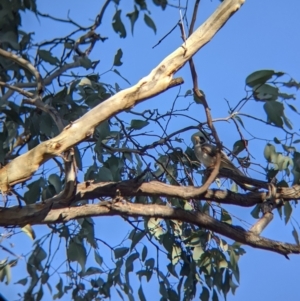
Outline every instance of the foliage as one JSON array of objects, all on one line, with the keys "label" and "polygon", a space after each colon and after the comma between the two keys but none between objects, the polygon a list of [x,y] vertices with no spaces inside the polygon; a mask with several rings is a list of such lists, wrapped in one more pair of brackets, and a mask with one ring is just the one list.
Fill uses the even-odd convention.
[{"label": "foliage", "polygon": [[[240,280],[238,261],[245,252],[241,244],[219,233],[186,221],[149,216],[145,218],[121,215],[130,230],[117,246],[102,239],[94,217],[77,217],[67,222],[48,224],[48,232],[39,236],[30,224],[23,225],[22,230],[34,241],[32,250],[21,258],[5,245],[6,239],[16,234],[17,228],[3,228],[0,246],[8,255],[0,260],[0,280],[8,285],[14,279],[23,300],[47,300],[50,293],[54,300],[67,295],[76,300],[101,300],[118,295],[119,299],[144,300],[149,299],[144,291],[147,284],[157,280],[157,290],[162,300],[192,300],[196,295],[203,301],[224,299],[230,292],[234,294]],[[107,72],[113,74],[114,80],[106,83],[104,74],[100,72],[101,61],[106,59],[105,54],[95,59],[90,55],[97,44],[108,43],[111,39],[128,38],[128,32],[134,35],[137,24],[145,26],[145,32],[149,27],[155,34],[158,29],[152,12],[162,9],[168,15],[168,1],[136,0],[124,8],[119,0],[106,2],[90,26],[85,27],[70,18],[64,19],[41,13],[35,0],[1,1],[0,35],[1,49],[14,54],[30,63],[43,77],[40,91],[36,76],[28,65],[19,63],[11,57],[0,56],[0,71],[2,95],[0,102],[1,125],[0,140],[0,163],[4,166],[26,152],[55,137],[62,131],[96,106],[122,90],[121,86],[130,82],[119,69],[125,62],[126,55],[122,48],[117,48],[112,59],[112,67]],[[197,161],[188,137],[180,134],[193,130],[193,135],[206,135],[213,141],[214,137],[207,121],[200,121],[190,116],[192,108],[202,109],[203,102],[190,87],[183,96],[180,91],[167,111],[152,108],[142,111],[129,109],[102,122],[83,141],[74,146],[78,182],[95,183],[129,181],[133,179],[147,183],[154,181],[176,186],[199,186],[199,174],[204,184],[206,178],[203,169]],[[229,152],[244,169],[253,164],[247,141],[241,132],[246,131],[245,119],[260,123],[269,128],[275,128],[285,134],[285,138],[272,137],[265,143],[264,156],[268,164],[264,167],[262,162],[254,162],[266,176],[266,181],[274,183],[279,188],[300,184],[300,155],[295,146],[300,140],[294,137],[300,134],[294,131],[290,112],[300,115],[294,103],[300,84],[286,73],[272,70],[259,70],[249,75],[245,80],[246,96],[234,107],[229,109],[229,116],[223,119],[234,123],[239,137]],[[66,161],[63,153],[49,161],[45,154],[44,164],[33,177],[13,186],[7,196],[6,203],[10,207],[18,205],[23,206],[41,204],[64,192],[68,184]],[[128,197],[125,201],[144,206],[154,204],[182,209],[191,213],[195,211],[211,216],[216,220],[233,227],[232,217],[222,203],[193,198],[183,198],[157,194],[146,195],[138,194]],[[35,40],[34,33],[25,32],[26,26],[21,26],[24,12],[42,20],[49,19],[53,22],[68,23],[74,27],[67,36],[40,41]],[[115,35],[107,37],[98,34],[104,14],[110,18]],[[283,199],[276,206],[281,215],[283,209],[285,224],[290,220],[293,208],[288,200]],[[248,102],[265,111],[266,119],[249,114],[244,107]],[[168,124],[178,117],[191,125],[172,132]],[[97,200],[78,198],[70,206],[79,209]],[[20,280],[14,272],[25,260],[26,270]],[[261,205],[257,205],[252,212],[254,218],[262,217]],[[106,4],[116,7],[112,16],[106,11]],[[96,198],[105,203],[110,195],[100,195]],[[298,245],[300,240],[297,231],[294,227],[293,235]],[[179,99],[185,100],[185,107],[176,105]],[[245,229],[235,226],[243,234]],[[18,93],[18,97],[13,97],[14,92]],[[232,186],[233,193],[238,187]]]}]

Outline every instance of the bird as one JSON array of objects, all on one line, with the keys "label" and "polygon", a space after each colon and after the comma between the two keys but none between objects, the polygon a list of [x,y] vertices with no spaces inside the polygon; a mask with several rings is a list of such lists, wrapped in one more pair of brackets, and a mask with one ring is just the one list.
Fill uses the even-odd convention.
[{"label": "bird", "polygon": [[[201,163],[207,168],[212,168],[215,166],[217,158],[217,147],[205,141],[204,137],[194,136],[195,145],[194,148],[194,152],[196,157],[199,161]],[[233,164],[226,154],[222,151],[221,152],[221,156],[220,169],[226,169],[230,170],[236,175],[245,177],[246,175]],[[255,188],[254,186],[248,184],[238,183],[243,189],[252,190],[256,189]]]}]

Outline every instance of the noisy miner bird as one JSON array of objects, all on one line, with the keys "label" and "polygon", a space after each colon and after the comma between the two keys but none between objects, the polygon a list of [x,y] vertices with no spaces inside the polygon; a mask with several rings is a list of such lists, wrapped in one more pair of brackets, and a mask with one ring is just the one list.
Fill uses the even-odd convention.
[{"label": "noisy miner bird", "polygon": [[[199,136],[194,136],[195,143],[194,150],[196,158],[207,168],[212,168],[215,166],[216,162],[217,149],[214,145],[207,143],[203,137],[200,138]],[[237,175],[241,176],[245,176],[245,174],[236,167],[230,160],[226,154],[222,151],[221,152],[221,156],[220,169],[225,168],[223,169],[228,169],[232,171]],[[253,186],[248,184],[243,184],[237,183],[244,189],[252,190],[257,189]]]}]

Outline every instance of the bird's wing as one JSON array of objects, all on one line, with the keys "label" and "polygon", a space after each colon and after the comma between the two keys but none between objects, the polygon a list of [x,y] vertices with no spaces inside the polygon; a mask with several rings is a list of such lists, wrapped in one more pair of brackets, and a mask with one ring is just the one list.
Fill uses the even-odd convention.
[{"label": "bird's wing", "polygon": [[244,176],[245,176],[245,174],[237,168],[227,156],[224,152],[222,152],[221,157],[221,168],[224,168],[229,169],[233,171],[239,175]]},{"label": "bird's wing", "polygon": [[[204,152],[213,159],[216,157],[217,153],[216,147],[213,145],[207,143],[203,143],[202,145],[201,143],[201,148],[203,152]],[[226,156],[225,153],[224,155]]]}]

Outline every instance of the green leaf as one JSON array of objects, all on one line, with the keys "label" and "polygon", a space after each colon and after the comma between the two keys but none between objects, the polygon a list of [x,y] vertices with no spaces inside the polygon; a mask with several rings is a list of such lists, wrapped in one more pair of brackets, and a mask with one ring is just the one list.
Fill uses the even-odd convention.
[{"label": "green leaf", "polygon": [[25,278],[21,279],[14,284],[20,284],[24,286],[27,284],[28,278]]},{"label": "green leaf", "polygon": [[130,247],[130,251],[132,251],[137,244],[138,243],[139,243],[142,238],[146,235],[146,232],[145,231],[141,232],[143,231],[135,231],[133,236],[132,238],[132,242]]},{"label": "green leaf", "polygon": [[117,53],[115,54],[114,61],[113,65],[116,66],[121,66],[123,63],[122,64],[121,59],[123,55],[122,49],[118,49]]},{"label": "green leaf", "polygon": [[164,11],[166,7],[168,3],[168,1],[166,0],[153,0],[153,3],[158,6],[160,6]]},{"label": "green leaf", "polygon": [[239,140],[235,142],[233,146],[233,154],[237,155],[238,154],[244,150],[245,148],[245,143],[247,146],[248,142],[247,140]]},{"label": "green leaf", "polygon": [[285,125],[291,130],[293,129],[293,127],[291,122],[284,114],[282,117]]},{"label": "green leaf", "polygon": [[297,108],[294,106],[289,104],[287,105],[291,108],[290,109],[299,114]]},{"label": "green leaf", "polygon": [[276,137],[273,138],[275,139],[273,139],[276,144],[281,144],[280,140]]},{"label": "green leaf", "polygon": [[276,186],[279,187],[284,187],[288,188],[289,187],[288,183],[284,180],[280,180],[282,181],[278,182]]},{"label": "green leaf", "polygon": [[[19,50],[18,37],[15,31],[13,30],[7,31],[3,30],[2,29],[1,39],[1,43],[9,43],[11,47],[15,50]],[[3,14],[2,17],[3,19]],[[3,24],[2,22],[1,24]],[[7,28],[5,29],[7,30]]]},{"label": "green leaf", "polygon": [[97,248],[97,244],[95,240],[94,222],[93,222],[92,218],[86,217],[88,218],[84,218],[83,223],[82,221],[80,235],[82,235],[93,248]]},{"label": "green leaf", "polygon": [[134,11],[132,13],[128,13],[126,16],[128,17],[131,23],[131,30],[133,36],[134,27],[135,23],[137,20],[139,16],[139,12],[135,4],[134,7]]},{"label": "green leaf", "polygon": [[162,296],[168,300],[168,293],[166,289],[165,285],[163,281],[160,281],[159,284],[159,292]]},{"label": "green leaf", "polygon": [[214,288],[213,292],[212,301],[218,301],[218,296],[216,291]]},{"label": "green leaf", "polygon": [[25,226],[21,228],[23,232],[29,236],[33,241],[36,237],[35,233],[30,224],[28,224],[26,225]]},{"label": "green leaf", "polygon": [[39,119],[40,119],[40,128],[39,128],[41,133],[47,135],[45,136],[53,137],[54,135],[54,127],[57,125],[55,125],[53,120],[49,114],[42,114]]},{"label": "green leaf", "polygon": [[261,210],[260,204],[257,204],[251,212],[252,217],[256,219],[260,218],[259,217],[259,214]]},{"label": "green leaf", "polygon": [[41,283],[43,284],[47,283],[48,280],[50,276],[49,273],[42,273],[41,278]]},{"label": "green leaf", "polygon": [[147,251],[148,253],[147,248],[148,247],[144,246],[142,252],[142,259],[141,257],[142,261],[146,261],[145,260],[147,256]]},{"label": "green leaf", "polygon": [[94,257],[96,262],[101,266],[103,262],[103,259],[95,249],[94,252]]},{"label": "green leaf", "polygon": [[44,293],[43,292],[43,287],[41,284],[39,291],[38,290],[37,296],[35,300],[38,301],[40,301],[42,298]]},{"label": "green leaf", "polygon": [[274,74],[275,76],[275,71],[273,70],[259,70],[261,71],[256,71],[250,74],[246,79],[246,85],[253,87],[260,84],[264,84],[266,82],[270,79],[271,79]]},{"label": "green leaf", "polygon": [[81,66],[85,68],[87,70],[91,68],[92,68],[93,65],[91,60],[87,57],[85,56],[80,58],[80,62]]},{"label": "green leaf", "polygon": [[142,120],[133,119],[132,121],[131,119],[131,124],[130,126],[132,129],[139,130],[147,126],[149,123],[148,121]]},{"label": "green leaf", "polygon": [[290,204],[290,202],[286,201],[284,204],[284,210],[285,220],[285,224],[287,224],[291,216],[292,210],[293,210]]},{"label": "green leaf", "polygon": [[38,50],[38,54],[41,59],[48,63],[52,65],[57,65],[55,66],[59,65],[59,61],[57,57],[52,56],[51,52],[47,50]]},{"label": "green leaf", "polygon": [[86,172],[84,176],[84,180],[86,181],[90,180],[94,180],[96,176],[95,171],[96,173],[97,169],[96,165],[93,165],[89,167]]},{"label": "green leaf", "polygon": [[185,97],[186,97],[190,95],[192,95],[192,90],[188,89],[190,90],[187,90],[184,96]]},{"label": "green leaf", "polygon": [[138,294],[139,298],[140,301],[146,301],[146,300],[141,284],[138,290]]},{"label": "green leaf", "polygon": [[99,268],[95,267],[90,267],[81,275],[83,276],[87,276],[91,275],[100,274],[104,272]]},{"label": "green leaf", "polygon": [[151,258],[147,260],[146,259],[145,266],[147,267],[151,270],[153,270],[155,262],[156,261],[152,258]]},{"label": "green leaf", "polygon": [[56,298],[60,299],[64,294],[63,289],[63,282],[61,278],[60,279],[58,283],[57,283],[56,287],[58,291],[58,293],[53,296],[53,300],[57,299]]},{"label": "green leaf", "polygon": [[253,95],[255,100],[260,101],[275,101],[278,97],[278,88],[267,84],[262,84],[264,85],[260,85],[253,87]]},{"label": "green leaf", "polygon": [[294,238],[296,243],[298,244],[296,245],[300,245],[299,235],[295,228],[293,226],[293,229],[292,234]]},{"label": "green leaf", "polygon": [[135,252],[137,253],[134,253],[129,256],[128,257],[126,260],[125,266],[126,268],[126,273],[128,273],[132,271],[133,271],[133,263],[138,257],[139,259],[139,253]]},{"label": "green leaf", "polygon": [[86,250],[82,243],[77,239],[71,239],[69,245],[67,249],[67,256],[69,261],[73,262],[75,261],[79,263],[83,271],[85,268],[85,266],[87,257]]},{"label": "green leaf", "polygon": [[100,142],[104,142],[105,143],[107,141],[106,138],[109,139],[108,135],[109,136],[111,132],[110,130],[110,126],[108,120],[105,120],[96,127],[95,131],[95,135],[98,139]]},{"label": "green leaf", "polygon": [[245,128],[242,120],[239,116],[235,115],[234,118],[235,119],[241,124],[243,128]]},{"label": "green leaf", "polygon": [[123,257],[128,253],[129,249],[130,248],[125,247],[121,247],[114,250],[115,259],[118,259]]},{"label": "green leaf", "polygon": [[272,162],[272,160],[271,160],[273,155],[277,153],[276,152],[275,148],[272,144],[268,143],[265,147],[264,151],[264,155],[265,159],[269,162]]},{"label": "green leaf", "polygon": [[182,252],[181,248],[175,245],[173,245],[172,252],[172,263],[174,266],[179,262],[181,258],[181,254]]},{"label": "green leaf", "polygon": [[228,262],[226,260],[222,260],[218,262],[218,267],[219,269],[223,268],[227,268],[228,266]]},{"label": "green leaf", "polygon": [[147,10],[147,5],[145,0],[135,0],[135,3],[139,5],[140,6],[140,10]]},{"label": "green leaf", "polygon": [[60,177],[56,174],[51,174],[48,179],[49,184],[53,185],[54,188],[57,194],[62,190],[62,185]]},{"label": "green leaf", "polygon": [[68,49],[73,49],[74,47],[71,43],[65,42],[64,45],[65,48]]},{"label": "green leaf", "polygon": [[193,260],[195,261],[199,260],[204,252],[203,248],[199,245],[197,246],[195,246],[193,250]]},{"label": "green leaf", "polygon": [[100,167],[99,170],[97,177],[97,182],[108,182],[113,181],[113,176],[111,170],[103,166],[104,167]]},{"label": "green leaf", "polygon": [[117,10],[113,18],[113,22],[112,25],[115,32],[119,34],[120,38],[125,38],[126,36],[126,30],[124,25],[121,19],[121,10]]},{"label": "green leaf", "polygon": [[233,281],[231,277],[229,280],[229,284],[233,294],[235,294],[235,292],[238,287],[238,285],[236,285]]},{"label": "green leaf", "polygon": [[268,118],[268,122],[270,122],[274,124],[279,127],[283,127],[283,121],[282,117],[284,116],[284,107],[282,103],[275,101],[268,101],[263,106]]},{"label": "green leaf", "polygon": [[148,27],[151,27],[149,28],[153,29],[153,30],[156,35],[157,28],[156,30],[156,26],[153,20],[151,19],[149,15],[145,13],[144,16],[144,21]]},{"label": "green leaf", "polygon": [[226,210],[222,208],[221,211],[221,221],[223,222],[231,225],[232,223],[232,219],[230,215]]},{"label": "green leaf", "polygon": [[200,296],[200,300],[203,301],[209,301],[210,295],[209,291],[206,287],[202,286],[202,291]]},{"label": "green leaf", "polygon": [[6,277],[6,279],[5,284],[8,285],[10,283],[11,279],[11,268],[9,264],[7,264],[1,269],[0,270],[0,281],[3,282],[5,277]]},{"label": "green leaf", "polygon": [[40,186],[40,178],[39,180],[32,182],[27,186],[28,190],[29,191],[26,191],[24,195],[24,199],[27,205],[28,204],[32,204],[38,202],[40,198],[41,187]]}]

